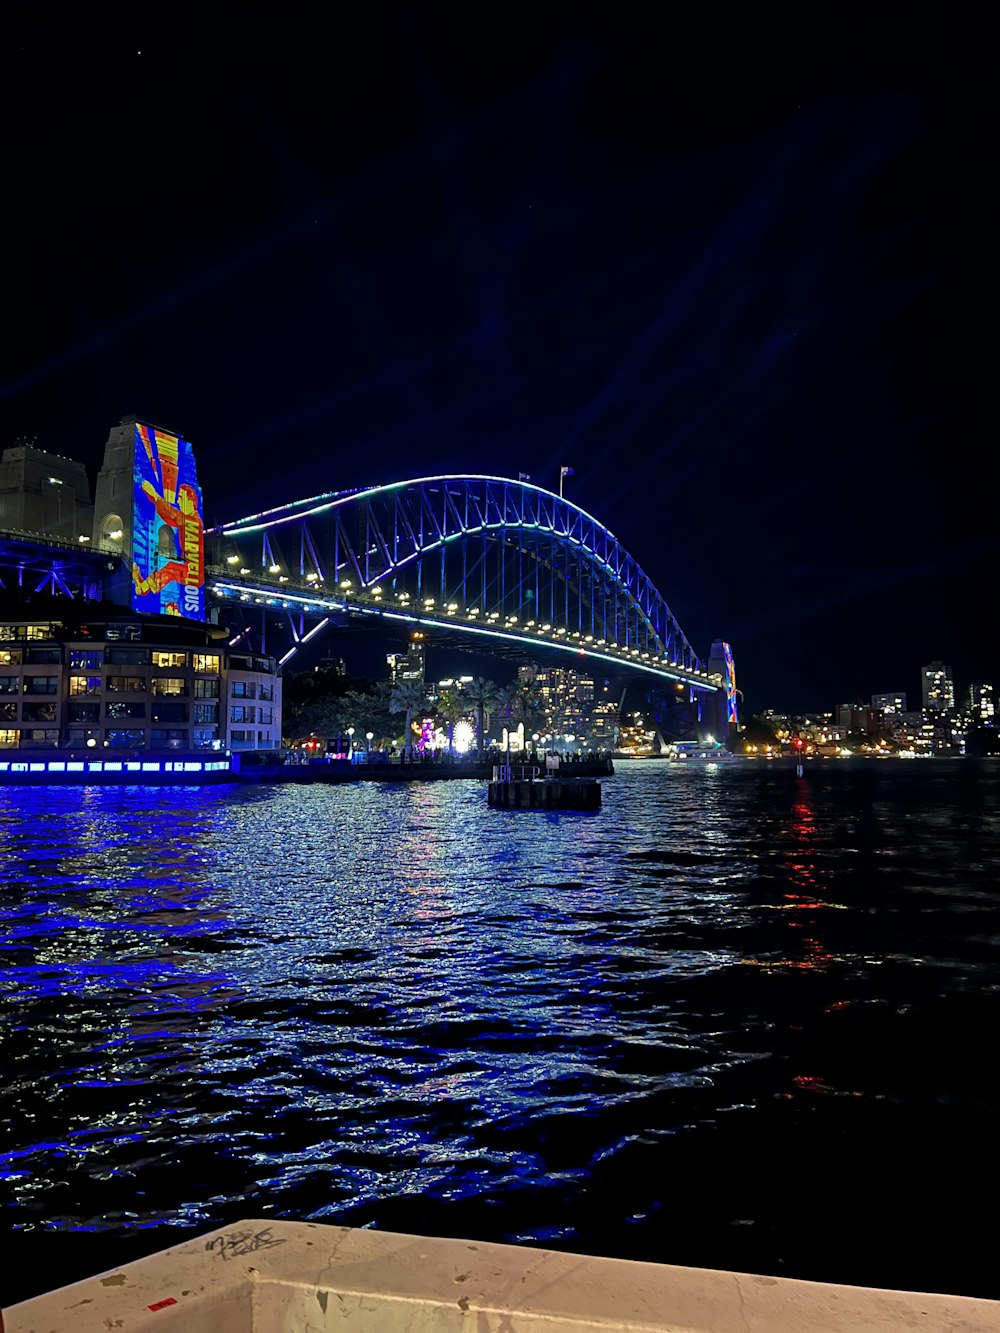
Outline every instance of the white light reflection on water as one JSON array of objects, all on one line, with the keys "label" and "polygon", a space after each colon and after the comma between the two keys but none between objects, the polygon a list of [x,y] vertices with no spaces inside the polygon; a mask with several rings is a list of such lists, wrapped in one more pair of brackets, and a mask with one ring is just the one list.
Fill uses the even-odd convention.
[{"label": "white light reflection on water", "polygon": [[[829,1161],[848,1180],[891,1099],[896,1139],[919,1132],[925,1148],[947,1130],[925,1120],[926,1097],[943,1095],[967,1138],[983,1095],[972,1033],[995,1016],[994,993],[982,980],[998,957],[992,893],[998,862],[995,776],[964,786],[928,767],[814,768],[801,783],[786,771],[735,765],[709,770],[636,762],[604,785],[605,807],[596,816],[489,810],[477,782],[179,791],[25,789],[0,793],[3,1064],[0,1217],[6,1230],[99,1228],[115,1233],[151,1224],[207,1225],[249,1214],[312,1216],[477,1236],[556,1239],[575,1248],[773,1271],[795,1271],[860,1280],[849,1244],[829,1241],[830,1199],[803,1195],[798,1175]],[[783,1220],[754,1174],[763,1161],[798,1200],[795,1223]],[[882,1225],[910,1225],[902,1202]]]}]

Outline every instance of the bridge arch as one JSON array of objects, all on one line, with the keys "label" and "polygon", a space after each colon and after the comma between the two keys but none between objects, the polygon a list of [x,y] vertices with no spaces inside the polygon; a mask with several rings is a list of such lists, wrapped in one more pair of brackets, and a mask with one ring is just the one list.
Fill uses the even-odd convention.
[{"label": "bridge arch", "polygon": [[422,477],[380,486],[323,494],[268,510],[210,530],[216,550],[209,580],[217,595],[287,607],[374,615],[559,646],[710,689],[716,688],[659,591],[617,538],[596,518],[564,498],[531,483],[492,476],[465,474]]}]

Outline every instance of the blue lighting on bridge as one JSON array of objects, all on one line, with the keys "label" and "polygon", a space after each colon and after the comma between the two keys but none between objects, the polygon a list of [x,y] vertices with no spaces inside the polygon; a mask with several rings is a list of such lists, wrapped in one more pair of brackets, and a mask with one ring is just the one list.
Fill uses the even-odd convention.
[{"label": "blue lighting on bridge", "polygon": [[[286,610],[293,644],[281,661],[288,662],[306,638],[304,616],[339,610],[349,615],[385,615],[390,596],[401,619],[533,646],[543,641],[566,652],[715,691],[719,682],[709,678],[658,590],[613,534],[586,511],[537,485],[489,475],[446,474],[313,497],[212,530],[230,544],[226,562],[243,566],[240,579],[215,576],[212,585],[216,594]],[[511,622],[528,614],[552,627],[553,639],[511,629]],[[489,621],[501,616],[505,629],[468,624],[468,608],[478,608]],[[340,588],[356,588],[342,595],[323,591],[325,570],[334,569]],[[235,548],[251,538],[260,541],[259,572],[251,573],[258,560]],[[449,608],[451,616],[426,614],[435,605]],[[557,642],[563,632],[578,642]]]}]

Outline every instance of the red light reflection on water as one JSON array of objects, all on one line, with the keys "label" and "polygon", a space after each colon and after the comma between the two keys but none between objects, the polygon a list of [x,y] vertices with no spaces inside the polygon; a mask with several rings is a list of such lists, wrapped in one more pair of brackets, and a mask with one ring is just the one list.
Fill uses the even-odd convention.
[{"label": "red light reflection on water", "polygon": [[792,914],[787,921],[789,929],[802,933],[794,937],[794,956],[756,961],[756,965],[767,971],[789,970],[810,971],[824,970],[839,959],[819,940],[817,929],[821,913],[839,908],[839,904],[830,900],[826,874],[817,863],[817,831],[816,818],[805,781],[800,778],[792,813],[792,820],[789,829],[791,843],[784,862],[786,886],[780,900],[772,906],[775,910]]}]

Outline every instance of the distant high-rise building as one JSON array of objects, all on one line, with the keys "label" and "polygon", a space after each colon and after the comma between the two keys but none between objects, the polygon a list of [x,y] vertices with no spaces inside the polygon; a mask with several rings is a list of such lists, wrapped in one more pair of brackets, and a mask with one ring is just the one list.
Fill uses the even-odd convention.
[{"label": "distant high-rise building", "polygon": [[952,711],[955,707],[954,685],[952,667],[940,661],[934,661],[922,668],[922,701],[924,710],[937,711]]},{"label": "distant high-rise building", "polygon": [[386,659],[391,683],[395,684],[400,681],[416,681],[423,685],[425,681],[426,659],[425,645],[422,632],[415,631],[406,653],[388,653]]},{"label": "distant high-rise building", "polygon": [[343,657],[331,657],[324,657],[314,669],[317,673],[321,671],[328,672],[338,677],[345,677],[347,673],[346,662]]},{"label": "distant high-rise building", "polygon": [[[526,664],[518,667],[518,683],[531,687],[538,699],[540,712],[544,715],[546,731],[556,735],[586,736],[590,734],[592,719],[599,704],[607,703],[608,687],[605,682],[598,692],[593,676],[573,669],[541,667],[535,664]],[[607,735],[617,722],[617,706],[612,710],[605,708],[601,711],[601,736]]]},{"label": "distant high-rise building", "polygon": [[971,683],[968,688],[968,709],[971,719],[978,723],[993,723],[996,713],[994,690],[992,685],[983,683]]},{"label": "distant high-rise building", "polygon": [[894,692],[879,693],[871,695],[871,708],[881,710],[886,714],[899,714],[907,711],[907,696],[905,692],[894,691]]}]

